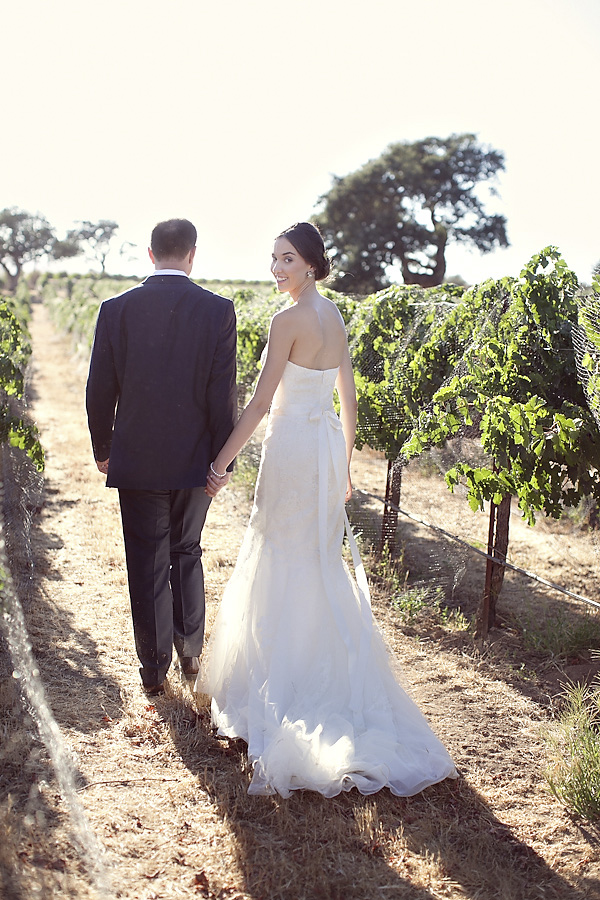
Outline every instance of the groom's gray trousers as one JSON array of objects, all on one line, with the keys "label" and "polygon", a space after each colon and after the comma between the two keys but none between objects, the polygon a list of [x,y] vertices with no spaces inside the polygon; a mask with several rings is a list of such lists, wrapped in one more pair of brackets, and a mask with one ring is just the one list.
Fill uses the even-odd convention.
[{"label": "groom's gray trousers", "polygon": [[140,672],[144,686],[151,687],[162,683],[171,664],[173,644],[179,656],[200,656],[203,644],[205,619],[204,582],[200,539],[211,499],[202,487],[174,490],[135,490],[119,488],[119,492],[135,643],[141,665]]}]

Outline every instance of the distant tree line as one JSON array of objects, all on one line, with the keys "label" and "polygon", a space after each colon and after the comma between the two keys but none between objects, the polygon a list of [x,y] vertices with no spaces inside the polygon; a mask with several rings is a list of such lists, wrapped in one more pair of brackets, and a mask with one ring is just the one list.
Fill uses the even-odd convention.
[{"label": "distant tree line", "polygon": [[[96,223],[85,221],[78,222],[76,227],[68,231],[63,239],[58,238],[54,229],[44,216],[13,207],[0,210],[0,264],[7,277],[7,285],[10,290],[14,290],[26,264],[46,258],[50,260],[57,260],[75,257],[83,254],[100,265],[100,274],[105,275],[106,260],[111,243],[119,227],[117,223],[111,220],[101,220]],[[127,242],[121,249],[132,246]]]}]

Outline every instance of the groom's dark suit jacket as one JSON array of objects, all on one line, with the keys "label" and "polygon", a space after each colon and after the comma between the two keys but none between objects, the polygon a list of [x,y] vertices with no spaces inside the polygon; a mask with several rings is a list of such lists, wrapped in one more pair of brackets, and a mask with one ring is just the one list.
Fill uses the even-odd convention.
[{"label": "groom's dark suit jacket", "polygon": [[155,275],[127,292],[102,302],[97,321],[86,393],[86,406],[95,459],[110,460],[106,485],[117,488],[166,490],[205,486],[208,468],[229,435],[237,418],[235,373],[236,325],[233,303],[200,287],[183,275]]}]

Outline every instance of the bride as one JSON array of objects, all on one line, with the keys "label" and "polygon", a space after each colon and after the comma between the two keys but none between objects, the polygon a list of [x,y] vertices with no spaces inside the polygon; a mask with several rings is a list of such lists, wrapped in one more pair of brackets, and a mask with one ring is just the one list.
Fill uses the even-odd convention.
[{"label": "bride", "polygon": [[[290,795],[292,790],[311,789],[329,797],[356,787],[362,794],[372,794],[387,786],[395,795],[408,796],[457,773],[452,760],[416,705],[394,679],[386,646],[371,613],[367,582],[344,510],[344,500],[351,498],[350,462],[356,427],[356,392],[344,324],[336,305],[319,293],[315,283],[329,275],[329,264],[320,233],[312,224],[298,223],[277,236],[270,267],[280,292],[289,292],[294,304],[272,317],[264,364],[254,392],[231,435],[211,465],[205,490],[213,497],[228,480],[227,467],[269,411],[253,507],[233,575],[227,585],[195,688],[211,696],[212,723],[220,735],[246,740],[253,773],[249,793]],[[352,577],[341,555],[345,528],[351,546],[356,579]],[[332,403],[336,388],[342,410],[338,419]]]}]

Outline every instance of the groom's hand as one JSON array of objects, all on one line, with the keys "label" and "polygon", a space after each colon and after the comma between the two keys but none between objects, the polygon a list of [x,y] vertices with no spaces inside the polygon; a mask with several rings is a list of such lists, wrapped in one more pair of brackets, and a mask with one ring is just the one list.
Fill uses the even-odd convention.
[{"label": "groom's hand", "polygon": [[210,468],[207,474],[207,482],[205,490],[206,494],[211,497],[215,497],[220,490],[222,488],[227,485],[231,477],[231,473],[227,472],[223,475],[216,475]]},{"label": "groom's hand", "polygon": [[107,474],[108,469],[109,459],[104,460],[106,461],[102,461],[96,460],[96,464],[99,471],[103,474]]}]

